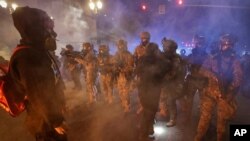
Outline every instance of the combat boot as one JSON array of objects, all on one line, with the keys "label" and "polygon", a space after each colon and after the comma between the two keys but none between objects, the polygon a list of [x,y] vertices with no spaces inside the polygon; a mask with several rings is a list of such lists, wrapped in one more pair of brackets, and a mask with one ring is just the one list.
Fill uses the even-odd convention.
[{"label": "combat boot", "polygon": [[176,125],[176,121],[174,120],[169,120],[171,121],[167,122],[166,126],[168,127],[172,127]]}]

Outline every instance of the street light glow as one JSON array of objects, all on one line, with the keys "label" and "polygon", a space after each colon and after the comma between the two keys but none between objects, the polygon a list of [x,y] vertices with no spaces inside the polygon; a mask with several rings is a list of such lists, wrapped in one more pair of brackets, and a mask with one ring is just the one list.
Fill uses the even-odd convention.
[{"label": "street light glow", "polygon": [[98,0],[96,4],[98,9],[102,9],[103,5],[103,3],[99,0]]},{"label": "street light glow", "polygon": [[181,5],[183,4],[183,0],[179,0],[178,4]]},{"label": "street light glow", "polygon": [[147,6],[143,4],[141,8],[143,9],[141,10],[146,10],[147,8]]},{"label": "street light glow", "polygon": [[6,1],[4,0],[0,0],[0,6],[4,8],[7,8],[8,5]]},{"label": "street light glow", "polygon": [[17,10],[15,9],[19,6],[15,3],[12,3],[11,6],[13,9],[13,10]]},{"label": "street light glow", "polygon": [[94,10],[95,8],[95,3],[92,1],[90,1],[89,6],[91,10]]}]

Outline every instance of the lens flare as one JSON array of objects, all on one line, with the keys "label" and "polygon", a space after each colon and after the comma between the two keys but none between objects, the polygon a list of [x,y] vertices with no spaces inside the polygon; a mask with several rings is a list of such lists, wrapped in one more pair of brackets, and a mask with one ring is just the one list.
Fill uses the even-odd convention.
[{"label": "lens flare", "polygon": [[154,131],[156,135],[160,135],[164,134],[165,130],[164,127],[160,126],[155,126],[154,129]]},{"label": "lens flare", "polygon": [[90,1],[89,6],[91,10],[94,10],[95,9],[95,5],[93,1]]},{"label": "lens flare", "polygon": [[19,6],[15,3],[12,3],[11,6],[13,10],[17,10],[15,9]]},{"label": "lens flare", "polygon": [[6,1],[2,0],[0,2],[0,6],[4,8],[7,8],[8,5]]},{"label": "lens flare", "polygon": [[103,5],[103,3],[99,0],[99,2],[98,0],[96,4],[98,9],[102,9]]}]

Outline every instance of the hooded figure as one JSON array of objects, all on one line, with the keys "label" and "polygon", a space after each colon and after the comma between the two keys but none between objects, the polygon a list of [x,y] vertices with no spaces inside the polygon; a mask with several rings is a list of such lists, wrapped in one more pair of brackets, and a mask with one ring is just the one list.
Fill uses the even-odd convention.
[{"label": "hooded figure", "polygon": [[141,35],[141,43],[140,45],[136,47],[134,55],[135,61],[135,72],[137,79],[138,94],[140,102],[142,109],[141,114],[142,112],[142,117],[140,121],[140,131],[139,140],[143,140],[142,141],[154,138],[153,136],[154,132],[153,127],[154,123],[154,119],[158,108],[160,97],[161,87],[163,79],[168,70],[169,62],[168,62],[163,59],[163,55],[158,46],[156,43],[150,42],[150,34],[147,32],[142,32]]},{"label": "hooded figure", "polygon": [[13,86],[17,90],[16,94],[25,100],[25,105],[27,113],[26,124],[27,128],[32,135],[38,140],[49,141],[47,140],[66,141],[67,139],[63,124],[64,120],[62,112],[65,104],[63,91],[64,87],[56,61],[53,58],[48,52],[56,49],[56,44],[55,40],[56,34],[53,30],[54,26],[53,22],[47,14],[47,13],[39,9],[24,7],[19,7],[12,14],[14,25],[20,34],[21,36],[20,44],[16,47],[15,52],[11,57],[9,71],[8,75],[10,76]]}]

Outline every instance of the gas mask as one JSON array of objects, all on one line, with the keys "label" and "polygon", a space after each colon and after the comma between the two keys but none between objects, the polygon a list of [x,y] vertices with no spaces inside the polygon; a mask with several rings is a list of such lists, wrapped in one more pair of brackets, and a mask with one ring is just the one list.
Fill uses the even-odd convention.
[{"label": "gas mask", "polygon": [[168,39],[165,37],[162,39],[162,44],[164,53],[167,54],[175,54],[176,52],[177,47],[177,43],[175,41]]},{"label": "gas mask", "polygon": [[232,48],[233,47],[232,44],[223,43],[222,45],[221,43],[220,50],[221,51],[223,52],[228,50]]},{"label": "gas mask", "polygon": [[150,33],[146,32],[142,32],[140,36],[141,40],[141,43],[144,47],[145,46],[149,43],[150,39]]},{"label": "gas mask", "polygon": [[144,47],[145,46],[149,43],[149,39],[147,38],[141,38],[141,43]]},{"label": "gas mask", "polygon": [[109,48],[105,45],[101,45],[99,49],[99,55],[102,56],[107,56],[109,53]]},{"label": "gas mask", "polygon": [[233,35],[227,34],[226,34],[222,36],[220,40],[221,43],[220,44],[219,49],[222,54],[226,55],[230,55],[233,50],[234,44],[235,42],[232,36]]},{"label": "gas mask", "polygon": [[52,51],[56,49],[56,42],[55,37],[56,39],[56,34],[53,30],[54,26],[54,22],[48,15],[45,11],[39,9],[27,7],[18,7],[12,14],[14,25],[20,34],[22,38],[21,40],[21,44],[23,44],[32,45],[33,47],[42,48]]},{"label": "gas mask", "polygon": [[49,37],[47,37],[45,41],[45,49],[51,51],[52,51],[56,50],[57,46],[56,45],[56,41],[55,37],[51,36]]},{"label": "gas mask", "polygon": [[56,45],[56,37],[57,35],[53,29],[54,27],[54,21],[51,19],[47,17],[44,23],[45,33],[45,42],[44,46],[46,50],[52,51],[56,50],[57,46]]},{"label": "gas mask", "polygon": [[101,49],[100,51],[99,49],[99,54],[102,56],[104,56],[108,53],[106,51]]},{"label": "gas mask", "polygon": [[233,45],[229,44],[221,44],[220,47],[220,53],[225,56],[226,56],[230,55],[233,50],[232,47],[233,49]]},{"label": "gas mask", "polygon": [[93,50],[93,45],[91,43],[87,42],[86,42],[82,44],[82,53],[85,55]]},{"label": "gas mask", "polygon": [[121,53],[122,52],[127,50],[127,47],[124,45],[118,45],[118,49]]},{"label": "gas mask", "polygon": [[117,43],[117,45],[118,51],[122,52],[127,50],[127,41],[126,41],[122,39],[120,39]]}]

